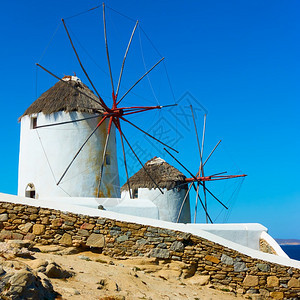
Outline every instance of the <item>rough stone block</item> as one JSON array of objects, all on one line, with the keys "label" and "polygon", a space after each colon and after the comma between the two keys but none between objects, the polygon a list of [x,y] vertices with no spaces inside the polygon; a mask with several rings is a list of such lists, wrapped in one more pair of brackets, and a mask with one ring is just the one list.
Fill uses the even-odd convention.
[{"label": "rough stone block", "polygon": [[88,223],[83,223],[80,228],[80,229],[91,230],[95,227],[95,225]]},{"label": "rough stone block", "polygon": [[221,262],[227,265],[233,265],[234,263],[234,262],[233,258],[225,254],[222,254],[221,258]]},{"label": "rough stone block", "polygon": [[291,278],[288,283],[288,287],[293,288],[300,288],[300,283],[299,279],[293,278]]},{"label": "rough stone block", "polygon": [[243,262],[235,262],[234,265],[234,272],[243,272],[248,270],[248,268],[247,268],[245,263]]},{"label": "rough stone block", "polygon": [[33,227],[33,234],[37,235],[41,235],[44,234],[45,230],[45,225],[41,224],[34,224]]},{"label": "rough stone block", "polygon": [[4,222],[8,221],[8,216],[5,212],[4,214],[1,214],[0,217],[0,222]]},{"label": "rough stone block", "polygon": [[243,285],[249,287],[253,287],[258,285],[258,276],[248,275],[247,275],[243,281]]},{"label": "rough stone block", "polygon": [[279,285],[279,279],[275,276],[269,276],[267,279],[267,286],[270,287],[278,287]]},{"label": "rough stone block", "polygon": [[72,236],[70,234],[66,233],[64,233],[62,237],[59,241],[60,244],[70,246],[72,245]]},{"label": "rough stone block", "polygon": [[121,235],[123,236],[120,236],[115,240],[120,243],[128,240],[128,236],[126,235]]},{"label": "rough stone block", "polygon": [[155,248],[151,250],[150,255],[152,257],[160,258],[164,259],[168,259],[170,255],[170,252],[166,249]]},{"label": "rough stone block", "polygon": [[171,246],[170,249],[171,250],[177,252],[183,252],[185,247],[184,248],[184,244],[182,242],[178,241],[174,241]]},{"label": "rough stone block", "polygon": [[80,237],[81,236],[88,237],[90,235],[88,231],[84,229],[79,229],[77,233]]},{"label": "rough stone block", "polygon": [[207,260],[214,263],[218,264],[220,261],[217,257],[209,255],[206,255],[205,258]]},{"label": "rough stone block", "polygon": [[104,235],[100,234],[92,233],[87,240],[86,245],[87,246],[93,247],[102,248],[105,246],[105,239]]},{"label": "rough stone block", "polygon": [[27,223],[25,224],[19,225],[18,227],[22,232],[27,233],[28,233],[33,226],[33,224],[31,223]]},{"label": "rough stone block", "polygon": [[274,299],[283,299],[284,297],[284,293],[282,292],[277,291],[273,292],[270,292],[270,297]]}]

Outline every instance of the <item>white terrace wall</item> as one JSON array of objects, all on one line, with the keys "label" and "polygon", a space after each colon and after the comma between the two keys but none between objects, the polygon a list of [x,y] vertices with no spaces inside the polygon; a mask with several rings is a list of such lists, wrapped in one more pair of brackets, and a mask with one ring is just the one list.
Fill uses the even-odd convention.
[{"label": "white terrace wall", "polygon": [[[99,122],[99,118],[91,119],[84,121],[36,129],[32,128],[32,117],[37,117],[37,126],[74,120],[93,116],[91,114],[75,112],[68,113],[63,112],[59,112],[48,115],[41,113],[31,116],[24,116],[21,120],[21,129],[19,167],[18,195],[25,196],[25,190],[28,184],[33,183],[36,193],[36,198],[47,197],[98,197],[99,168],[101,164],[107,129],[107,122],[101,125],[87,143],[74,162],[59,185],[56,185],[61,176],[64,172],[74,156],[89,135]],[[115,127],[113,127],[110,138],[107,153],[110,157],[110,165],[105,165],[104,170],[101,188],[101,196],[108,197],[120,197],[118,170],[116,148],[116,144]]]},{"label": "white terrace wall", "polygon": [[[216,286],[223,286],[231,289],[237,293],[245,293],[253,295],[260,295],[261,300],[270,298],[281,299],[285,298],[300,299],[300,262],[270,254],[264,253],[240,246],[241,252],[233,249],[237,247],[232,243],[206,232],[200,234],[210,239],[179,230],[163,228],[167,223],[161,222],[162,226],[154,226],[106,218],[109,213],[100,211],[98,216],[85,215],[21,204],[7,202],[0,202],[0,240],[11,239],[29,239],[37,243],[48,244],[59,244],[67,246],[102,248],[102,254],[118,257],[150,256],[160,260],[170,261],[174,260],[181,261],[185,268],[184,276],[189,277],[195,274],[205,276],[206,282]],[[141,223],[160,222],[156,220],[148,221],[144,219]],[[247,251],[251,256],[241,253]],[[82,208],[82,211],[92,211]],[[234,246],[228,248],[225,244]]]}]

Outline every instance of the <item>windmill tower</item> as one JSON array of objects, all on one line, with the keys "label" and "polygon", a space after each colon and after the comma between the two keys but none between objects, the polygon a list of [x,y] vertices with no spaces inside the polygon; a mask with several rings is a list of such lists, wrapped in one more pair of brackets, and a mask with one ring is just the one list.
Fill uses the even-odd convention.
[{"label": "windmill tower", "polygon": [[[102,179],[101,191],[99,193],[99,166],[101,165],[108,124],[108,120],[103,121],[102,127],[98,127],[82,149],[60,182],[59,181],[71,160],[90,132],[99,122],[103,109],[94,93],[75,76],[66,76],[61,80],[43,94],[34,102],[30,106],[20,118],[21,126],[19,165],[18,195],[34,198],[45,197],[108,197],[113,198],[120,197],[116,144],[115,126],[111,126],[111,134],[105,155],[105,160]],[[57,125],[52,127],[53,122]]]},{"label": "windmill tower", "polygon": [[[171,222],[189,223],[191,218],[190,213],[190,204],[187,193],[188,184],[186,184],[186,177],[178,170],[159,157],[155,157],[150,160],[136,173],[129,179],[131,192],[133,199],[137,201],[142,200],[149,200],[155,204],[158,210],[158,219]],[[122,193],[121,195],[122,199],[128,199],[130,196],[128,183],[125,183],[121,189]],[[180,213],[180,217],[178,221],[179,211]]]}]

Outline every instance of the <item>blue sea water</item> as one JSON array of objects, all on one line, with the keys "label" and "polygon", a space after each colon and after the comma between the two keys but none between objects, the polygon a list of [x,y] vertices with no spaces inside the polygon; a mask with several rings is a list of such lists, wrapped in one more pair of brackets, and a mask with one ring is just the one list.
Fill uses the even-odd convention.
[{"label": "blue sea water", "polygon": [[283,250],[290,258],[295,259],[300,261],[300,245],[281,245],[281,247]]}]

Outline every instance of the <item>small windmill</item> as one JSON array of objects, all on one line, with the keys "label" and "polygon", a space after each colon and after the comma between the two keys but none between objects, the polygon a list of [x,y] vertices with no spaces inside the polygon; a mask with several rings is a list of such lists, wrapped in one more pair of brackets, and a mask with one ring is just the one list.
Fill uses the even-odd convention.
[{"label": "small windmill", "polygon": [[[208,212],[207,201],[207,192],[211,196],[217,201],[226,209],[229,208],[213,194],[206,186],[206,182],[237,178],[241,178],[247,176],[246,174],[238,175],[223,175],[228,172],[223,172],[205,176],[204,167],[209,159],[216,149],[221,142],[221,140],[217,143],[204,162],[203,161],[203,155],[205,135],[206,125],[206,113],[204,116],[204,121],[202,138],[202,142],[200,147],[200,143],[194,114],[192,105],[190,105],[194,126],[197,142],[199,154],[200,162],[198,171],[195,175],[189,170],[173,155],[165,148],[164,149],[176,162],[188,172],[191,177],[185,179],[186,183],[190,183],[189,187],[183,201],[177,218],[177,222],[179,221],[180,215],[184,204],[189,194],[192,187],[193,187],[196,193],[196,197],[194,217],[194,223],[196,223],[197,209],[198,199],[204,211],[206,216],[206,223],[210,222],[213,223],[213,222]],[[199,192],[200,186],[203,190],[204,203],[201,198]]]},{"label": "small windmill", "polygon": [[[93,118],[100,118],[100,120],[95,128],[91,131],[66,168],[57,183],[59,185],[71,166],[87,143],[101,125],[108,119],[108,125],[106,138],[103,151],[102,162],[99,169],[98,198],[100,194],[103,171],[108,144],[110,137],[113,124],[120,134],[121,143],[128,188],[131,192],[128,172],[124,144],[124,140],[140,164],[144,169],[144,166],[129,142],[122,129],[121,122],[122,121],[129,124],[149,137],[172,150],[176,152],[177,151],[145,131],[127,119],[127,116],[152,110],[161,109],[165,107],[176,105],[174,104],[163,106],[158,105],[154,106],[121,106],[120,104],[123,100],[140,81],[144,78],[158,65],[164,60],[164,56],[141,76],[120,98],[119,96],[119,92],[124,68],[128,52],[138,25],[138,21],[137,20],[131,34],[123,59],[118,79],[116,88],[115,88],[110,60],[106,27],[105,10],[105,6],[103,2],[103,18],[104,36],[107,60],[112,91],[112,105],[107,104],[100,95],[83,65],[73,42],[66,23],[64,19],[61,19],[75,55],[81,68],[97,96],[97,100],[84,93],[73,85],[69,86],[98,104],[102,108],[98,110]],[[50,124],[34,127],[37,128],[55,126],[82,121],[92,118],[88,117],[67,122]],[[68,85],[69,83],[56,75],[48,69],[38,63],[36,65],[57,79]],[[149,173],[145,170],[147,174],[162,193],[163,193]],[[90,9],[93,10],[101,6]],[[132,196],[130,191],[130,198]]]}]

